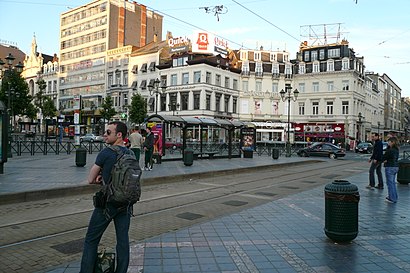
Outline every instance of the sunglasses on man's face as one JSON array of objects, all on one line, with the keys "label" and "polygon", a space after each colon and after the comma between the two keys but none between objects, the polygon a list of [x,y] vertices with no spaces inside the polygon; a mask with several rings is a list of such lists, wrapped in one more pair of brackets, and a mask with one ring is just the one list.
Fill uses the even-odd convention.
[{"label": "sunglasses on man's face", "polygon": [[107,129],[105,132],[106,135],[108,136],[113,132],[109,129]]}]

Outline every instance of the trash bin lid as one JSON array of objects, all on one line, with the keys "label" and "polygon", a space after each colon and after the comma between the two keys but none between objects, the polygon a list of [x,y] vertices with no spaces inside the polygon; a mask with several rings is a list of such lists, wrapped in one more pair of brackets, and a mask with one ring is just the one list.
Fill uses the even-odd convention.
[{"label": "trash bin lid", "polygon": [[325,188],[325,192],[337,193],[344,194],[354,194],[358,192],[358,187],[355,185],[346,180],[334,180],[333,182],[326,185]]}]

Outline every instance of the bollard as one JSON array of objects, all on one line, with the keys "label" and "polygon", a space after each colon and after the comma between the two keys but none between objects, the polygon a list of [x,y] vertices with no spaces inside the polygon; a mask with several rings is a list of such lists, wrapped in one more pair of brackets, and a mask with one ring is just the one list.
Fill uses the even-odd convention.
[{"label": "bollard", "polygon": [[75,158],[76,166],[80,167],[84,167],[86,164],[86,156],[87,151],[87,149],[81,146],[76,149],[76,156]]},{"label": "bollard", "polygon": [[357,186],[345,180],[335,180],[335,181],[325,186],[325,226],[324,230],[326,235],[335,242],[347,242],[356,238],[358,234],[358,205],[360,198]]}]

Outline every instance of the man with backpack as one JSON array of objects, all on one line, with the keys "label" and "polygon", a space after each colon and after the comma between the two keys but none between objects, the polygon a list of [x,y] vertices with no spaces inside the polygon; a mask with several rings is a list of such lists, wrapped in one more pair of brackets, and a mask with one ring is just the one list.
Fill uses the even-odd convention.
[{"label": "man with backpack", "polygon": [[[139,198],[140,193],[139,182],[141,171],[132,151],[128,149],[124,146],[124,139],[127,133],[127,127],[123,122],[116,121],[109,124],[104,134],[104,139],[106,143],[110,145],[102,150],[97,156],[95,163],[91,168],[88,178],[89,184],[102,184],[102,190],[94,195],[94,204],[95,208],[91,217],[85,239],[81,265],[80,273],[93,273],[97,258],[98,245],[104,232],[112,220],[114,220],[117,241],[116,248],[117,264],[115,273],[126,273],[129,265],[129,234],[130,218],[132,215],[132,206]],[[120,188],[116,186],[122,182],[117,180],[120,175],[122,180],[129,184],[127,188]]]}]

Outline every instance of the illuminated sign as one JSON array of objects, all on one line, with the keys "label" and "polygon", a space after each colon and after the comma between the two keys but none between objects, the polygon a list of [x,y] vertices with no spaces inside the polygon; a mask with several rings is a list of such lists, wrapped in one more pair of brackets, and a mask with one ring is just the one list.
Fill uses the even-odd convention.
[{"label": "illuminated sign", "polygon": [[168,40],[168,45],[170,49],[170,53],[174,53],[187,51],[189,50],[190,40],[186,37],[179,37],[173,38],[175,37],[170,37]]},{"label": "illuminated sign", "polygon": [[225,40],[210,33],[201,31],[198,31],[194,32],[193,37],[192,52],[212,54],[216,55],[219,54],[225,55],[225,58],[228,53],[227,49],[228,47],[228,42]]}]

